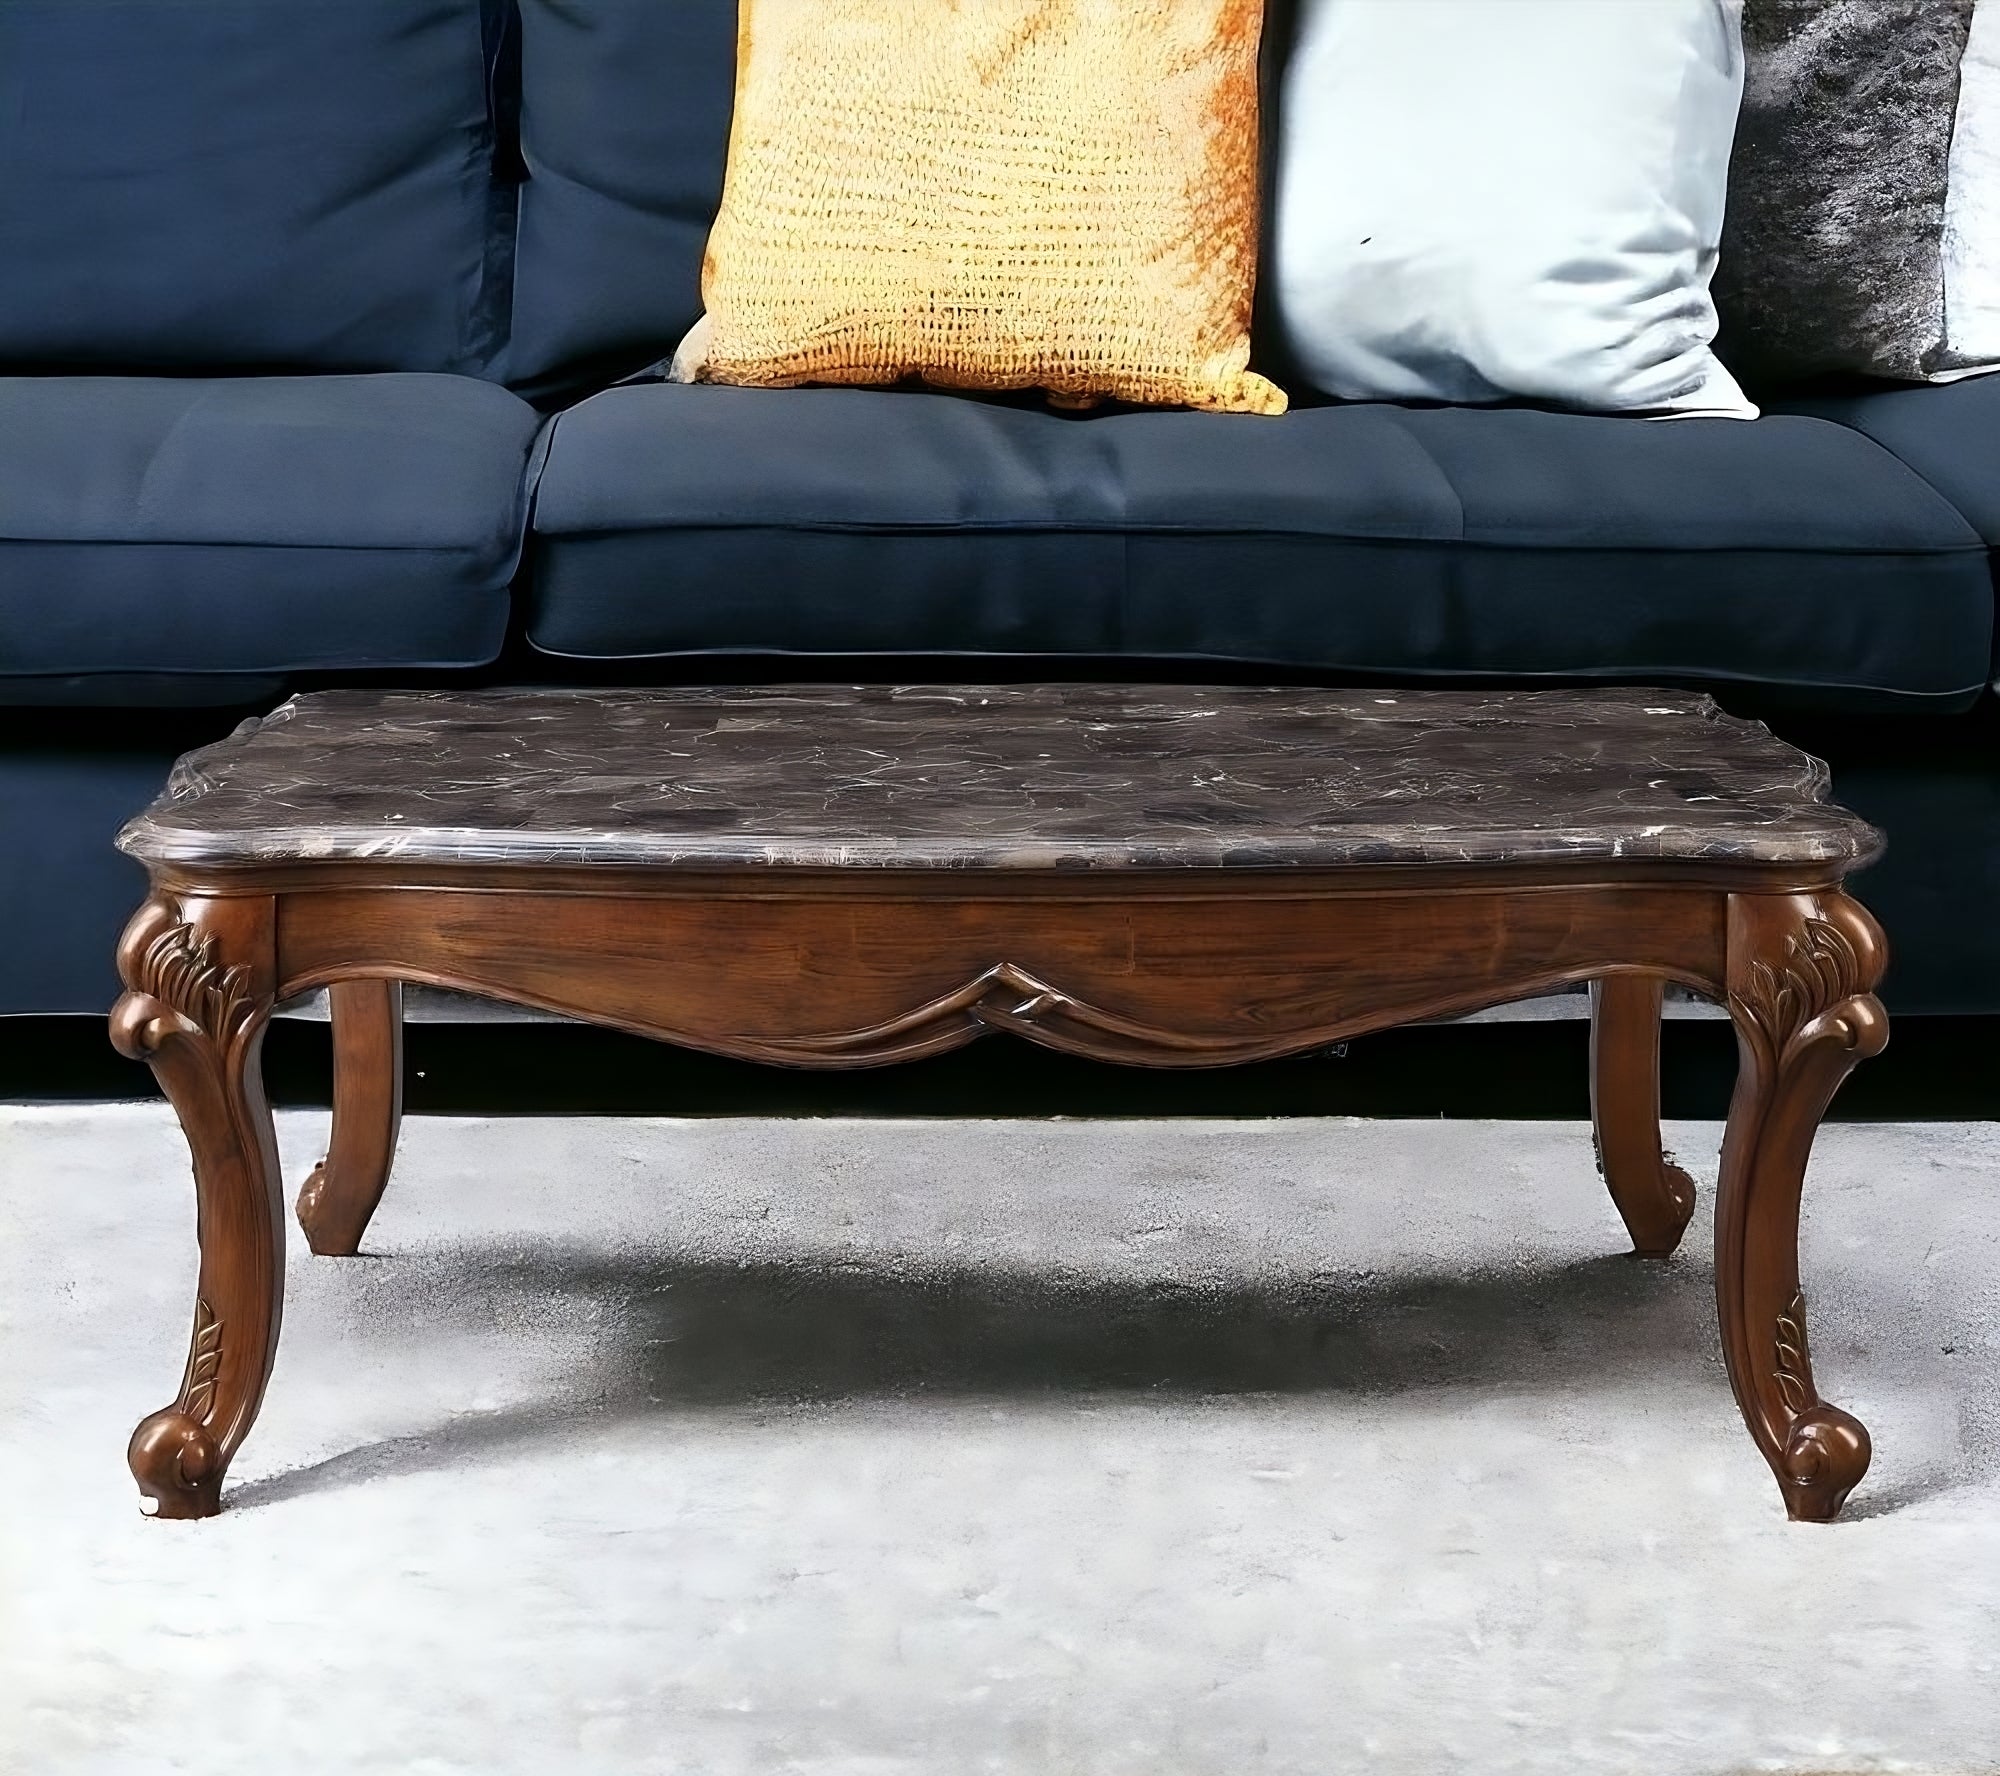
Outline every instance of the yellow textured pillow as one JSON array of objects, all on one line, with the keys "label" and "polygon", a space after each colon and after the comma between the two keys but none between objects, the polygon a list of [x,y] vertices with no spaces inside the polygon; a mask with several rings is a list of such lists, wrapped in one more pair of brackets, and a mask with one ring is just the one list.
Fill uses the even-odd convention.
[{"label": "yellow textured pillow", "polygon": [[1258,49],[1264,0],[741,0],[736,105],[725,193],[704,264],[706,315],[675,358],[678,378],[760,386],[889,383],[913,374],[939,386],[989,390],[1040,388],[1077,405],[1102,398],[1261,413],[1283,412],[1284,393],[1247,369],[1258,234]]}]

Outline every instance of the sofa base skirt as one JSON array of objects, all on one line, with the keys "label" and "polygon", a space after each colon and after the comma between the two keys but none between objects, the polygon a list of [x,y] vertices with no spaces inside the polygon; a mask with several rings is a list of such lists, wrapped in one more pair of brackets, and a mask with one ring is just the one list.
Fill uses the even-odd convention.
[{"label": "sofa base skirt", "polygon": [[9,939],[0,958],[0,1015],[107,1011],[120,990],[113,951],[125,922],[146,891],[145,871],[113,848],[120,825],[157,795],[179,753],[225,736],[247,712],[239,709],[198,711],[10,711],[0,718],[0,925]]}]

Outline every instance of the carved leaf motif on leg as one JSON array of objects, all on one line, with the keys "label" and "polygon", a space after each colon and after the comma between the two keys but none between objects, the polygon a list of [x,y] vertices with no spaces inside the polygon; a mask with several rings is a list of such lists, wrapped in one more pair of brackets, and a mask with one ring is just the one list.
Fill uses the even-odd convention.
[{"label": "carved leaf motif on leg", "polygon": [[1806,1330],[1804,1295],[1801,1291],[1795,1293],[1786,1311],[1777,1317],[1775,1329],[1776,1375],[1783,1396],[1794,1415],[1816,1402]]},{"label": "carved leaf motif on leg", "polygon": [[[198,931],[174,910],[163,909],[168,919],[156,933],[146,933],[130,963],[127,978],[132,990],[159,1001],[197,1029],[226,1044],[237,1033],[256,1007],[251,971],[247,967],[219,962],[215,936]],[[157,1036],[145,1046],[157,1046]]]},{"label": "carved leaf motif on leg", "polygon": [[[1855,995],[1863,969],[1859,955],[1849,934],[1824,919],[1812,917],[1785,939],[1783,960],[1776,966],[1757,959],[1750,964],[1748,985],[1738,998],[1745,1015],[1765,1034],[1775,1060],[1811,1024]],[[1850,1046],[1855,1032],[1848,1030]]]},{"label": "carved leaf motif on leg", "polygon": [[198,1422],[206,1422],[211,1408],[221,1360],[223,1327],[206,1300],[198,1299],[187,1381],[178,1409]]}]

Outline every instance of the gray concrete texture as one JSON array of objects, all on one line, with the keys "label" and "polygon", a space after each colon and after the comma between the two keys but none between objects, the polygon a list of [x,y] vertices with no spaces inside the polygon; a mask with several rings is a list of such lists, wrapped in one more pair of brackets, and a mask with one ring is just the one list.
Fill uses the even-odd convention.
[{"label": "gray concrete texture", "polygon": [[[1706,1215],[1669,1265],[1630,1261],[1580,1125],[1352,1121],[1084,1123],[416,1119],[364,1258],[315,1261],[294,1240],[285,1339],[264,1418],[237,1463],[224,1517],[192,1526],[142,1520],[121,1456],[129,1426],[173,1392],[191,1311],[194,1252],[185,1152],[161,1107],[0,1110],[0,1413],[12,1462],[0,1534],[0,1770],[57,1773],[253,1772],[1046,1773],[1834,1772],[1995,1770],[2000,1751],[2000,1127],[1835,1125],[1815,1162],[1803,1249],[1822,1387],[1873,1428],[1877,1463],[1841,1524],[1793,1527],[1731,1404],[1714,1334]],[[323,1114],[279,1119],[294,1182],[324,1144]],[[1709,1195],[1717,1128],[1669,1131]]]}]

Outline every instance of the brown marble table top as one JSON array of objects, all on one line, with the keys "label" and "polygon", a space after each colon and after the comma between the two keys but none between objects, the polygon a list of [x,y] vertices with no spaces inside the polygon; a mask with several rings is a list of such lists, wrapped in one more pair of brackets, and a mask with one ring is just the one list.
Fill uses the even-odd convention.
[{"label": "brown marble table top", "polygon": [[635,690],[331,691],[302,696],[180,762],[165,793],[121,833],[121,848],[148,863],[194,867],[369,859],[448,864],[1072,870],[1657,861],[1858,867],[1879,852],[1880,837],[1858,817],[1826,801],[1826,767],[1698,695],[1629,689],[1492,693],[1048,685],[972,688],[827,686]]}]

